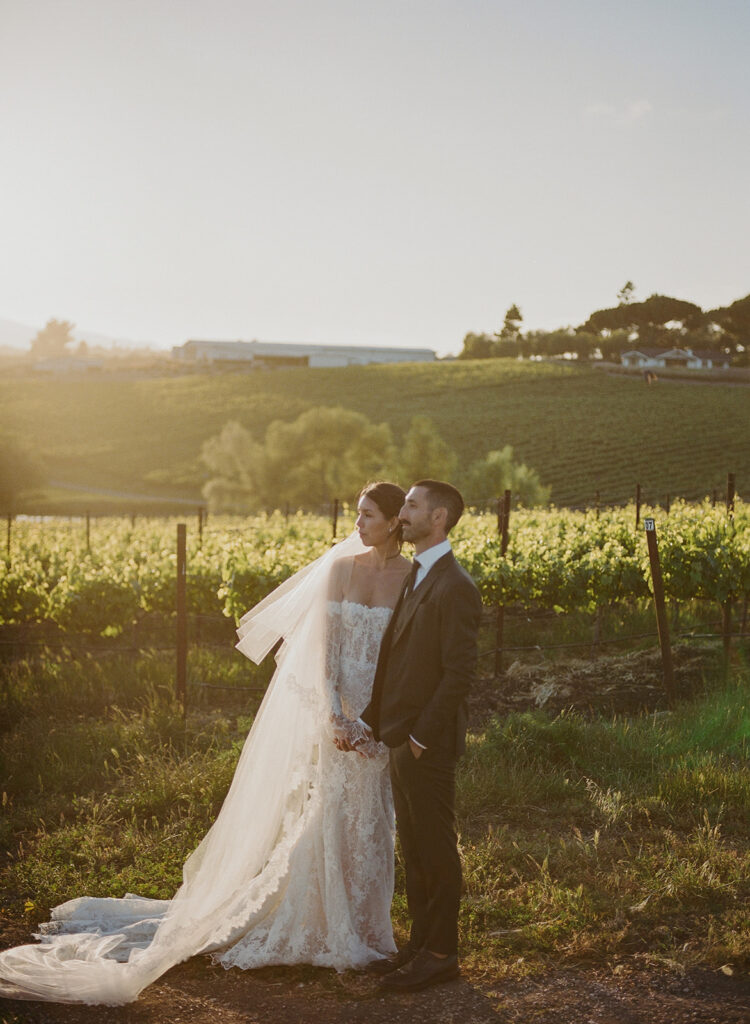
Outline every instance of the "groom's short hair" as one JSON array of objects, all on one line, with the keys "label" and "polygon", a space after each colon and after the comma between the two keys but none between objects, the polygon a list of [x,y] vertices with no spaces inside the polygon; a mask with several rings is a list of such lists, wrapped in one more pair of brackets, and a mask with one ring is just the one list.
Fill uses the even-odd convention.
[{"label": "groom's short hair", "polygon": [[423,479],[412,485],[416,487],[421,487],[427,491],[429,505],[431,509],[442,507],[447,510],[446,529],[446,534],[454,527],[461,517],[465,507],[463,498],[459,490],[447,482],[430,479]]}]

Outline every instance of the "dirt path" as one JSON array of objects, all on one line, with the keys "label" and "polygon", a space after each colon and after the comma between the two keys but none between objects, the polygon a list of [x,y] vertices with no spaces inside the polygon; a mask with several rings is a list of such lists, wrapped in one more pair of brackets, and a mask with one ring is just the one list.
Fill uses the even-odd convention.
[{"label": "dirt path", "polygon": [[589,1024],[748,1024],[750,1020],[750,980],[699,969],[682,974],[644,969],[618,974],[605,970],[570,969],[518,981],[468,977],[413,995],[383,996],[369,976],[348,973],[339,977],[333,971],[285,968],[245,972],[214,967],[198,959],[176,968],[148,989],[134,1005],[118,1008],[68,1006],[0,1000],[1,1024],[179,1024],[408,1024]]}]

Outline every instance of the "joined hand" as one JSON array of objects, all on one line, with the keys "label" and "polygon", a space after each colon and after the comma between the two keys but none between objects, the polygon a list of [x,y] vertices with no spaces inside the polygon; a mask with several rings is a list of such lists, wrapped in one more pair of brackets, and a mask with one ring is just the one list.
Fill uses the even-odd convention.
[{"label": "joined hand", "polygon": [[350,720],[343,715],[332,713],[330,719],[332,724],[334,745],[342,752],[356,752],[363,756],[373,756],[375,744],[371,730],[362,723]]}]

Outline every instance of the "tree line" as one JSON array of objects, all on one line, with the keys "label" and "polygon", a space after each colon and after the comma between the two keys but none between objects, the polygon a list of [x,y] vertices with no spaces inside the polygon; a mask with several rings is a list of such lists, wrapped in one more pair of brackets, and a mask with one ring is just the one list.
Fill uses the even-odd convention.
[{"label": "tree line", "polygon": [[417,479],[431,477],[455,481],[469,504],[482,504],[509,488],[518,502],[528,506],[548,503],[550,492],[533,469],[515,461],[512,446],[494,450],[464,468],[429,417],[416,415],[397,446],[388,423],[374,424],[365,415],[339,407],[320,406],[309,409],[293,421],[274,420],[260,439],[235,420],[227,423],[219,434],[204,442],[200,456],[209,477],[202,490],[211,511],[246,513],[277,508],[317,508],[337,497],[351,502],[367,480],[391,479],[407,485]]},{"label": "tree line", "polygon": [[85,361],[94,356],[98,362],[102,360],[136,363],[145,360],[163,360],[169,357],[168,351],[151,350],[148,346],[124,347],[116,343],[112,346],[90,343],[85,340],[76,340],[74,333],[76,326],[72,321],[50,318],[31,340],[27,358],[32,364],[48,360]]},{"label": "tree line", "polygon": [[502,327],[494,333],[467,333],[459,359],[511,357],[548,357],[569,353],[581,360],[594,359],[611,360],[634,348],[689,348],[693,351],[708,351],[729,356],[733,365],[750,365],[750,294],[726,306],[705,311],[691,302],[655,293],[643,301],[634,300],[635,286],[629,280],[617,294],[618,305],[594,311],[585,322],[576,327],[563,327],[549,331],[522,331],[522,313],[515,303],[508,309]]}]

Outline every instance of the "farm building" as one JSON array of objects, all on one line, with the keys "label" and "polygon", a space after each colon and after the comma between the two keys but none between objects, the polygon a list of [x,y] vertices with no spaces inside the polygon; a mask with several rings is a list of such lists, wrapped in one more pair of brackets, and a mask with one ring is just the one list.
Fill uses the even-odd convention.
[{"label": "farm building", "polygon": [[435,361],[435,350],[420,348],[371,347],[240,341],[231,342],[189,340],[184,345],[172,347],[172,357],[183,362],[211,365],[227,369],[263,369],[275,367],[303,366],[316,367],[339,367],[374,363],[419,362]]},{"label": "farm building", "polygon": [[681,367],[691,369],[725,369],[730,367],[730,357],[723,353],[714,351],[696,352],[689,348],[656,349],[646,348],[637,350],[632,350],[621,354],[621,362],[623,366],[641,369],[651,369],[671,367]]}]

